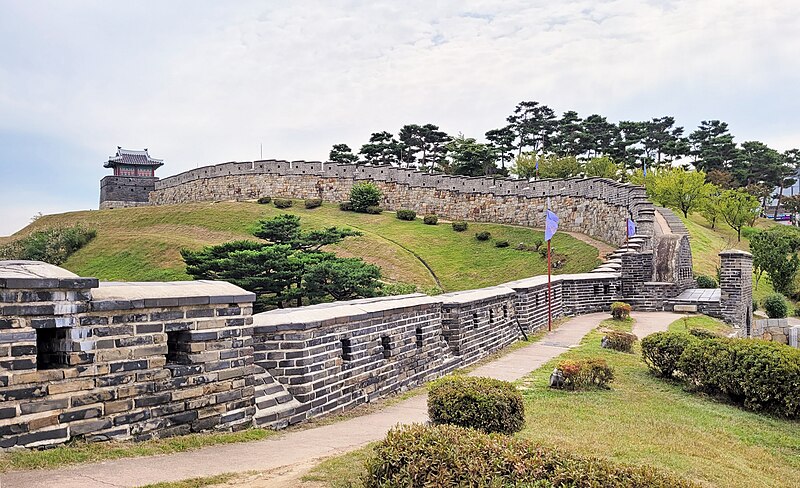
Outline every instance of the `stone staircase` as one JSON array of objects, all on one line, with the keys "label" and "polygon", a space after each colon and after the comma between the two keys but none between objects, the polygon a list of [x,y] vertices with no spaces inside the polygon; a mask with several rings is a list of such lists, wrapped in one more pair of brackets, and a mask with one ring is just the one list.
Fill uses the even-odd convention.
[{"label": "stone staircase", "polygon": [[253,420],[255,425],[259,427],[268,427],[279,429],[287,426],[289,419],[300,405],[292,396],[281,383],[274,379],[270,373],[260,366],[254,364],[255,374],[255,392],[256,412]]}]

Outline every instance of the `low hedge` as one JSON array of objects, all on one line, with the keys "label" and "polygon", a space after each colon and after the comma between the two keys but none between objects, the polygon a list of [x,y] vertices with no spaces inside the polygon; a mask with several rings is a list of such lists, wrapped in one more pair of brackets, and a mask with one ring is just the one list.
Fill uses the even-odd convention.
[{"label": "low hedge", "polygon": [[271,198],[270,196],[266,196],[258,198],[257,203],[262,204],[266,204],[270,203],[272,199]]},{"label": "low hedge", "polygon": [[428,394],[428,411],[431,422],[435,424],[450,424],[477,429],[489,433],[495,432],[509,434],[519,431],[524,425],[524,407],[522,395],[511,383],[489,378],[456,376],[443,378],[433,383]]},{"label": "low hedge", "polygon": [[487,231],[482,231],[475,234],[476,239],[480,241],[486,241],[490,239],[491,235],[491,233]]},{"label": "low hedge", "polygon": [[275,207],[281,209],[292,207],[293,203],[294,202],[290,199],[280,198],[275,198],[272,202]]},{"label": "low hedge", "polygon": [[438,223],[438,216],[434,215],[425,215],[423,219],[423,223],[427,225],[437,225]]},{"label": "low hedge", "polygon": [[681,356],[686,347],[699,339],[689,334],[669,332],[657,332],[642,339],[641,344],[643,358],[649,369],[659,376],[664,377],[672,377],[676,369]]},{"label": "low hedge", "polygon": [[612,349],[617,351],[630,353],[633,345],[637,339],[637,336],[631,333],[618,331],[608,331],[601,342],[601,347]]},{"label": "low hedge", "polygon": [[322,205],[322,199],[318,198],[315,198],[311,199],[307,199],[304,201],[304,205],[306,209],[311,209],[319,207]]},{"label": "low hedge", "polygon": [[365,213],[370,214],[379,214],[383,212],[383,208],[382,208],[378,206],[369,206],[365,208]]},{"label": "low hedge", "polygon": [[431,488],[468,487],[594,487],[609,488],[636,487],[691,488],[701,486],[692,482],[648,466],[632,467],[599,458],[581,456],[568,452],[541,446],[531,441],[497,434],[488,434],[455,426],[428,426],[414,424],[394,428],[375,446],[373,455],[365,461],[366,472],[361,481],[366,488],[390,488],[427,487]]},{"label": "low hedge", "polygon": [[458,232],[462,232],[467,230],[468,226],[467,222],[463,221],[454,221],[456,222],[452,222],[452,227],[454,231]]},{"label": "low hedge", "polygon": [[401,209],[396,211],[396,215],[397,219],[407,221],[411,221],[415,220],[416,216],[416,212],[412,210],[405,209]]},{"label": "low hedge", "polygon": [[790,418],[800,418],[800,350],[782,344],[751,339],[714,338],[694,342],[684,350],[677,367],[683,378],[691,388],[727,396],[729,400],[750,410],[767,412]]},{"label": "low hedge", "polygon": [[349,201],[344,201],[339,203],[339,209],[342,211],[353,211],[352,203]]},{"label": "low hedge", "polygon": [[495,247],[500,248],[510,247],[509,246],[509,241],[507,240],[498,240],[494,242]]}]

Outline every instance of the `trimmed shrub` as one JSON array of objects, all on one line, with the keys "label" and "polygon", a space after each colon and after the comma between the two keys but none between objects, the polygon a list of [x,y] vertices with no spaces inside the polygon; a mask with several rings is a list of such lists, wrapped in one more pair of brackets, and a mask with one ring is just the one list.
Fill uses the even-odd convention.
[{"label": "trimmed shrub", "polygon": [[294,202],[290,199],[278,198],[274,198],[272,203],[276,208],[283,209],[287,208],[292,207],[293,203]]},{"label": "trimmed shrub", "polygon": [[462,232],[467,230],[468,226],[467,222],[463,221],[456,221],[451,224],[454,231],[458,232]]},{"label": "trimmed shrub", "polygon": [[365,213],[370,214],[379,214],[383,212],[383,208],[382,208],[378,206],[370,206],[366,208]]},{"label": "trimmed shrub", "polygon": [[311,209],[319,207],[322,205],[322,199],[318,198],[313,198],[315,199],[308,199],[304,201],[304,205],[306,209]]},{"label": "trimmed shrub", "polygon": [[438,223],[438,216],[434,215],[425,215],[423,219],[424,224],[429,225],[437,225]]},{"label": "trimmed shrub", "polygon": [[752,301],[752,312],[759,310],[759,308],[757,300],[754,298]]},{"label": "trimmed shrub", "polygon": [[382,196],[380,189],[373,183],[369,182],[364,182],[353,185],[350,194],[350,200],[353,211],[364,213],[369,213],[369,207],[378,207]]},{"label": "trimmed shrub", "polygon": [[630,317],[631,310],[631,306],[624,302],[614,302],[611,306],[611,313],[612,317],[616,320],[624,320]]},{"label": "trimmed shrub", "polygon": [[489,240],[491,236],[490,232],[486,231],[482,231],[475,234],[476,239],[480,241],[485,241]]},{"label": "trimmed shrub", "polygon": [[339,204],[339,209],[342,211],[353,211],[352,205],[350,201],[344,201],[340,203]]},{"label": "trimmed shrub", "polygon": [[800,397],[797,390],[800,383],[800,350],[779,343],[750,339],[715,338],[695,342],[686,347],[678,364],[678,369],[690,387],[711,393],[726,395],[731,401],[751,410],[768,412],[790,418],[800,418]]},{"label": "trimmed shrub", "polygon": [[477,431],[449,425],[429,426],[414,424],[394,428],[375,446],[373,455],[365,461],[366,473],[362,479],[365,488],[397,488],[420,487],[440,488],[459,487],[505,487],[522,486],[546,488],[551,487],[581,487],[626,488],[635,487],[694,488],[700,485],[651,467],[627,466],[605,459],[583,456],[539,445],[529,440],[496,434],[487,434]]},{"label": "trimmed shrub", "polygon": [[794,310],[794,316],[796,317],[800,317],[800,307],[796,307]]},{"label": "trimmed shrub", "polygon": [[428,397],[428,411],[432,424],[450,424],[477,429],[489,433],[498,433],[511,434],[520,430],[524,425],[524,405],[522,395],[511,383],[490,378],[457,376],[449,376],[434,382],[430,389]]},{"label": "trimmed shrub", "polygon": [[698,328],[693,328],[689,330],[689,334],[700,339],[711,339],[721,337],[720,335],[714,332],[710,331],[706,329]]},{"label": "trimmed shrub", "polygon": [[498,248],[502,248],[509,247],[509,242],[506,240],[498,240],[493,244]]},{"label": "trimmed shrub", "polygon": [[396,215],[397,219],[407,221],[411,221],[415,220],[416,216],[416,212],[412,210],[405,209],[401,209],[396,211]]},{"label": "trimmed shrub", "polygon": [[258,198],[257,203],[262,204],[266,204],[270,203],[272,199],[271,198],[270,196],[266,196]]},{"label": "trimmed shrub", "polygon": [[544,243],[544,239],[539,237],[537,237],[532,240],[532,246],[533,250],[538,250]]},{"label": "trimmed shrub", "polygon": [[657,332],[642,339],[641,344],[643,358],[649,369],[659,376],[668,378],[672,377],[677,367],[678,362],[685,348],[689,345],[699,340],[695,337],[688,334],[672,332]]},{"label": "trimmed shrub", "polygon": [[557,369],[561,372],[564,381],[563,386],[569,389],[608,388],[608,384],[613,380],[614,376],[613,370],[603,358],[589,358],[578,360],[564,360],[558,364]]},{"label": "trimmed shrub", "polygon": [[617,351],[630,353],[633,345],[638,337],[631,333],[618,331],[608,331],[601,341],[601,347],[612,349]]},{"label": "trimmed shrub", "polygon": [[705,275],[699,275],[696,279],[697,284],[698,288],[707,289],[711,289],[718,288],[717,281],[712,277]]},{"label": "trimmed shrub", "polygon": [[766,313],[769,318],[785,318],[788,314],[788,306],[783,296],[778,293],[773,293],[764,298],[762,304]]}]

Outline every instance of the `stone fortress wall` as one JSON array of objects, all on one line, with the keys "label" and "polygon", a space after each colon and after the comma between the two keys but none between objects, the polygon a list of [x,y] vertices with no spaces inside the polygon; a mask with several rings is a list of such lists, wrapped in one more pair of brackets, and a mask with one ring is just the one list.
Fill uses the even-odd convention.
[{"label": "stone fortress wall", "polygon": [[[497,286],[430,297],[418,294],[330,303],[251,315],[254,295],[227,283],[202,281],[167,283],[99,283],[42,262],[0,262],[0,448],[45,446],[74,440],[143,439],[207,430],[236,430],[252,425],[280,427],[349,408],[412,387],[483,358],[548,323],[547,276],[537,276]],[[231,163],[198,169],[156,182],[149,196],[151,204],[257,198],[264,195],[343,201],[355,180],[370,179],[383,187],[387,209],[409,208],[446,217],[541,226],[547,197],[561,218],[561,229],[578,231],[620,246],[601,266],[589,273],[552,277],[553,314],[554,318],[608,310],[613,301],[630,300],[639,311],[668,309],[679,294],[693,285],[688,237],[656,222],[654,209],[640,188],[595,178],[528,182],[504,179],[452,177],[387,167],[272,161]],[[750,303],[751,255],[739,253],[723,256],[723,287],[717,308],[726,319],[739,326]],[[640,233],[624,243],[625,219],[632,215]]]},{"label": "stone fortress wall", "polygon": [[265,196],[282,196],[294,198],[322,198],[325,202],[347,201],[352,184],[362,180],[374,181],[384,193],[383,209],[392,210],[407,208],[422,214],[436,214],[444,218],[512,224],[543,228],[545,208],[548,200],[553,211],[560,216],[562,230],[582,233],[619,246],[625,242],[627,217],[636,221],[638,234],[653,236],[655,207],[646,198],[644,188],[601,178],[575,178],[559,180],[541,180],[530,182],[511,178],[467,177],[424,172],[390,166],[372,166],[314,162],[269,160],[241,163],[233,162],[198,168],[155,182],[155,190],[150,193],[150,203],[156,205],[174,204],[201,201],[250,200]]}]

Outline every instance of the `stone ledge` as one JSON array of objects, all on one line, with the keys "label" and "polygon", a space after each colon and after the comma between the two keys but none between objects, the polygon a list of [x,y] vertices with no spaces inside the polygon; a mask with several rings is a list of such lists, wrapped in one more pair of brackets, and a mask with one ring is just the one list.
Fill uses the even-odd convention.
[{"label": "stone ledge", "polygon": [[100,283],[98,288],[92,291],[93,299],[91,303],[92,310],[97,311],[124,310],[130,309],[237,303],[251,303],[255,301],[255,295],[227,282],[217,281],[199,280],[183,282],[133,282],[129,283],[107,282]]},{"label": "stone ledge", "polygon": [[38,261],[0,261],[0,288],[13,289],[89,289],[98,287],[98,280],[94,278],[83,278],[62,268],[46,263]]}]

